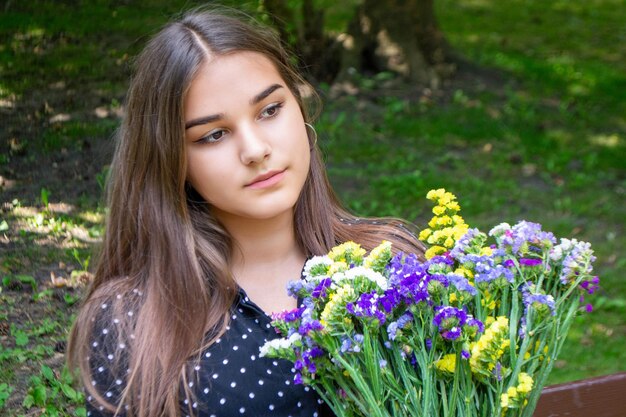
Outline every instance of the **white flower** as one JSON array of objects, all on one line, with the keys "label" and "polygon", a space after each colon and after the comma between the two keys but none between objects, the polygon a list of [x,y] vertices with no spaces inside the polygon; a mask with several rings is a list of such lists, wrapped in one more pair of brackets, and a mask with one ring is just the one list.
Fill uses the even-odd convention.
[{"label": "white flower", "polygon": [[342,275],[336,274],[332,277],[334,281],[339,281],[345,279],[349,280],[353,280],[357,277],[364,277],[377,284],[382,290],[386,290],[388,287],[387,279],[381,274],[371,269],[362,266],[358,266],[344,272]]},{"label": "white flower", "polygon": [[[324,256],[315,256],[308,260],[305,264],[303,272],[304,279],[307,281],[320,275],[316,270],[321,269],[328,271],[328,267],[334,262],[326,255]],[[312,269],[314,273],[312,275]],[[316,268],[321,267],[323,268]]]},{"label": "white flower", "polygon": [[550,258],[554,261],[561,261],[579,242],[575,239],[561,238],[559,244],[553,247],[550,253]]},{"label": "white flower", "polygon": [[265,343],[260,349],[259,357],[264,357],[271,352],[277,350],[286,349],[290,349],[295,342],[301,340],[301,335],[298,333],[294,333],[288,338],[280,338],[274,339]]},{"label": "white flower", "polygon": [[488,234],[491,236],[498,237],[502,235],[506,232],[511,230],[511,226],[508,223],[504,222],[497,225],[490,230]]}]

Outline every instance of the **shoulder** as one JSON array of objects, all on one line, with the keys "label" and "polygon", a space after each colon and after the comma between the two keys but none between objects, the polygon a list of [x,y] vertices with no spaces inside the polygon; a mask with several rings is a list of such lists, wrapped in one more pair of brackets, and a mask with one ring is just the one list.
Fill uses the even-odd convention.
[{"label": "shoulder", "polygon": [[73,337],[77,345],[76,353],[84,356],[75,358],[79,363],[85,361],[81,368],[87,396],[87,403],[91,410],[103,412],[118,405],[122,397],[128,376],[130,372],[130,352],[133,347],[134,333],[137,309],[141,302],[142,294],[140,290],[125,290],[119,286],[113,285],[106,285],[90,292],[82,307],[77,318],[76,328],[73,332]]}]

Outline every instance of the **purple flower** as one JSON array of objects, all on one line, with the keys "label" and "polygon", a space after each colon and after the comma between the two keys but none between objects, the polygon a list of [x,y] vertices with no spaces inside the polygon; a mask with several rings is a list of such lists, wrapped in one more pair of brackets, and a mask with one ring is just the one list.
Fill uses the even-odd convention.
[{"label": "purple flower", "polygon": [[467,360],[470,359],[471,355],[469,351],[463,349],[461,352],[461,356],[462,358]]},{"label": "purple flower", "polygon": [[300,373],[296,373],[294,377],[294,382],[296,385],[300,385],[304,383],[303,381],[302,374]]},{"label": "purple flower", "polygon": [[298,330],[298,333],[304,336],[309,334],[309,332],[322,330],[324,328],[322,324],[317,320],[308,320],[302,322]]},{"label": "purple flower", "polygon": [[326,290],[330,287],[332,283],[332,279],[330,278],[325,278],[320,281],[316,286],[311,293],[312,298],[316,298],[325,297],[326,295]]},{"label": "purple flower", "polygon": [[543,247],[550,247],[556,243],[556,239],[552,233],[541,231],[541,224],[524,221],[521,221],[512,227],[512,244],[511,246],[513,253],[517,253],[524,252],[524,249],[537,252],[541,252]]},{"label": "purple flower", "polygon": [[466,322],[468,316],[465,311],[451,306],[440,306],[435,309],[436,314],[433,319],[433,324],[438,327],[441,335],[444,339],[452,341],[458,339],[461,335],[461,328]]},{"label": "purple flower", "polygon": [[286,322],[293,322],[301,318],[305,309],[306,308],[302,307],[291,310],[278,313],[272,314],[272,320],[278,320]]},{"label": "purple flower", "polygon": [[396,288],[405,304],[409,305],[413,304],[417,304],[423,301],[428,301],[430,298],[428,291],[428,284],[432,277],[426,273],[422,272],[420,273],[411,273],[404,277],[397,283]]},{"label": "purple flower", "polygon": [[433,274],[440,273],[444,274],[451,271],[452,267],[454,264],[454,260],[448,253],[444,253],[446,254],[438,255],[433,257],[424,264],[424,266],[429,273]]},{"label": "purple flower", "polygon": [[426,349],[430,351],[432,348],[432,339],[428,338],[425,341],[425,343]]},{"label": "purple flower", "polygon": [[503,266],[507,268],[514,268],[515,266],[515,262],[511,259],[507,259],[507,260],[503,262]]},{"label": "purple flower", "polygon": [[598,276],[594,276],[590,281],[588,280],[584,280],[580,285],[587,293],[591,295],[592,294],[599,289],[599,284],[600,280]]},{"label": "purple flower", "polygon": [[307,369],[309,373],[314,374],[316,371],[316,365],[314,359],[323,356],[324,352],[319,346],[314,346],[307,350],[302,353],[302,363]]},{"label": "purple flower", "polygon": [[502,372],[502,366],[500,362],[498,361],[495,366],[493,370],[492,369],[492,374],[493,374],[497,381],[501,381],[503,377]]},{"label": "purple flower", "polygon": [[462,330],[460,326],[454,326],[446,330],[441,331],[441,335],[444,339],[452,341],[456,340],[461,336],[462,332]]},{"label": "purple flower", "polygon": [[378,320],[380,324],[384,323],[386,320],[386,316],[384,312],[379,309],[379,300],[380,296],[374,291],[367,293],[362,293],[356,303],[348,303],[346,306],[346,310],[350,313],[358,317],[370,317]]},{"label": "purple flower", "polygon": [[531,258],[522,258],[520,259],[519,260],[519,264],[524,267],[532,267],[539,266],[543,263],[541,259]]},{"label": "purple flower", "polygon": [[394,256],[387,267],[387,271],[389,274],[389,281],[392,286],[395,285],[403,279],[413,274],[422,275],[427,269],[417,257],[415,254],[406,255],[401,252]]},{"label": "purple flower", "polygon": [[484,332],[484,325],[480,320],[476,319],[473,317],[468,315],[465,325],[469,327],[475,327],[477,332],[481,333]]},{"label": "purple flower", "polygon": [[393,309],[399,305],[401,301],[401,297],[396,288],[390,288],[385,291],[384,295],[380,297],[379,302],[381,306],[382,306],[386,313],[390,313]]}]

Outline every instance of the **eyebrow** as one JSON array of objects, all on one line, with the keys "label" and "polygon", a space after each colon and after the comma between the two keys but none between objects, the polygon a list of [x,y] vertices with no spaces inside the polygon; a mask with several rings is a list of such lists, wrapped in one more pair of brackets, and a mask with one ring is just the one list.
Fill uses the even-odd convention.
[{"label": "eyebrow", "polygon": [[273,84],[258,94],[251,100],[250,99],[250,104],[253,105],[257,104],[267,97],[271,94],[278,89],[283,88],[283,86],[279,84]]},{"label": "eyebrow", "polygon": [[[185,130],[189,129],[196,126],[201,125],[208,124],[220,120],[224,118],[224,114],[222,113],[206,116],[191,120],[185,123]],[[258,94],[253,97],[250,101],[250,105],[256,105],[278,89],[283,88],[283,86],[279,84],[273,84]]]}]

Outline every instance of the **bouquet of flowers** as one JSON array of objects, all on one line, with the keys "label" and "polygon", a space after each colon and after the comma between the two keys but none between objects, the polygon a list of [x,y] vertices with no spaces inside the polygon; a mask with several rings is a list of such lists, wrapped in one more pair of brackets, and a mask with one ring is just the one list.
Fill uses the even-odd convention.
[{"label": "bouquet of flowers", "polygon": [[337,416],[486,416],[531,416],[547,377],[560,351],[574,316],[581,310],[591,310],[590,303],[583,307],[585,295],[598,289],[599,278],[592,276],[593,253],[589,244],[572,239],[556,239],[552,233],[541,230],[541,225],[522,221],[513,226],[503,222],[488,233],[494,242],[488,245],[488,235],[469,227],[458,214],[460,208],[453,194],[440,189],[430,191],[426,197],[436,203],[433,218],[418,237],[430,246],[423,257],[412,254],[392,254],[391,243],[384,241],[368,254],[356,243],[348,242],[333,248],[327,255],[310,259],[305,266],[304,279],[290,283],[288,291],[303,301],[301,307],[275,315],[273,324],[283,337],[266,343],[261,349],[262,356],[288,359],[294,363],[294,382],[312,386],[329,405]]}]

